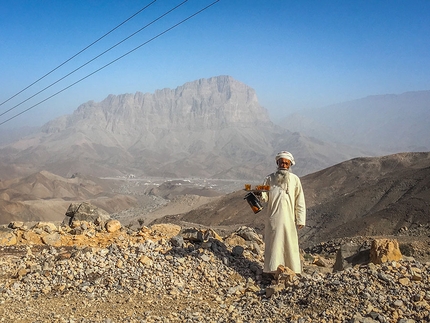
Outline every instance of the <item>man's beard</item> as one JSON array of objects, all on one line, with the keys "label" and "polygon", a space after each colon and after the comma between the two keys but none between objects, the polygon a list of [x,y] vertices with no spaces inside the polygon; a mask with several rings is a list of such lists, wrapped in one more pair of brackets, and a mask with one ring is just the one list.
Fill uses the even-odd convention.
[{"label": "man's beard", "polygon": [[287,169],[278,169],[276,172],[276,176],[277,184],[282,187],[286,187],[284,186],[287,185],[288,181],[289,170]]}]

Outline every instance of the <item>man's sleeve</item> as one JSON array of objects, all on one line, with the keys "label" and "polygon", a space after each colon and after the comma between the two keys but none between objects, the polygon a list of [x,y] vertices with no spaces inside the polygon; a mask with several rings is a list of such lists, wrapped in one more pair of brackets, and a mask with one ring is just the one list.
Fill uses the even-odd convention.
[{"label": "man's sleeve", "polygon": [[295,217],[296,225],[305,225],[306,223],[306,207],[304,195],[300,179],[298,177],[297,179],[297,183],[295,195]]}]

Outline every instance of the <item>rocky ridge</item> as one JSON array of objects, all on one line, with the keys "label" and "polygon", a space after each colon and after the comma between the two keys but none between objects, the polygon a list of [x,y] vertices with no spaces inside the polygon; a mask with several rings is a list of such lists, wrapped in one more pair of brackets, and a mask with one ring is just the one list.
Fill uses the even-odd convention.
[{"label": "rocky ridge", "polygon": [[75,221],[69,226],[40,223],[30,227],[23,223],[13,223],[1,230],[0,322],[248,322],[424,322],[430,320],[430,263],[422,263],[409,257],[376,264],[368,262],[337,272],[331,270],[332,259],[318,254],[303,253],[304,272],[300,275],[289,273],[287,269],[279,269],[278,275],[272,278],[262,275],[262,252],[264,248],[261,237],[249,228],[241,228],[223,239],[212,229],[200,230],[165,224],[133,230],[123,227],[115,219],[94,223]]},{"label": "rocky ridge", "polygon": [[235,178],[259,178],[266,175],[266,169],[273,165],[273,156],[279,151],[287,148],[297,153],[297,158],[303,160],[296,168],[299,173],[310,173],[349,158],[366,154],[350,147],[331,144],[282,129],[271,122],[266,109],[259,104],[255,90],[229,76],[220,76],[189,82],[174,89],[164,89],[149,93],[110,95],[101,102],[90,101],[79,106],[73,114],[60,117],[45,124],[40,131],[2,148],[0,156],[0,179],[29,175],[43,169],[62,176],[68,177],[77,172],[99,177],[123,175],[129,173],[146,176],[178,178],[185,177],[216,178],[230,179]]}]

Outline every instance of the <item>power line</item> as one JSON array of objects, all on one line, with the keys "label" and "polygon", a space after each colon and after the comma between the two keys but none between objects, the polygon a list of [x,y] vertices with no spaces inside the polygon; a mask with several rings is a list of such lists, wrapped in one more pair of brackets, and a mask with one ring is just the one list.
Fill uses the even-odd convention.
[{"label": "power line", "polygon": [[162,32],[145,42],[131,50],[120,56],[114,60],[105,65],[89,74],[52,95],[39,102],[15,115],[4,121],[0,123],[2,125],[9,121],[30,110],[42,103],[48,100],[62,92],[66,90],[80,82],[96,73],[110,65],[126,56],[135,51],[141,47],[156,39],[166,33],[180,25],[195,16],[206,10],[212,6],[221,0],[216,0],[207,6],[191,15],[169,28]]},{"label": "power line", "polygon": [[119,42],[109,48],[100,54],[96,56],[82,65],[72,71],[54,82],[44,88],[36,93],[0,114],[0,117],[7,113],[36,96],[61,81],[90,63],[103,55],[108,52],[122,43],[135,35],[148,27],[165,16],[178,8],[187,2],[189,0],[184,0],[183,2],[171,9],[166,12],[162,15],[157,18],[138,30]]},{"label": "power line", "polygon": [[[74,58],[83,52],[114,31],[140,13],[157,1],[158,0],[154,0],[146,6],[141,9],[131,16],[115,27],[93,42],[65,61],[44,75],[29,85],[6,100],[0,103],[0,106],[6,103],[38,82],[43,79]],[[11,110],[9,110],[4,113],[6,113]]]}]

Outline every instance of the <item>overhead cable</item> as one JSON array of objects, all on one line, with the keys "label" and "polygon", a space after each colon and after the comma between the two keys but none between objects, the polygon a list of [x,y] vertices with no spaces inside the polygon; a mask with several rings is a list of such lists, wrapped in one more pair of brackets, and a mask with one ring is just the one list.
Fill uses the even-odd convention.
[{"label": "overhead cable", "polygon": [[[131,16],[115,27],[93,42],[78,52],[62,63],[41,77],[29,85],[6,100],[0,103],[0,106],[9,101],[35,84],[46,77],[71,60],[92,46],[111,33],[143,11],[157,1],[158,0],[153,0],[153,1],[141,9]],[[11,110],[9,110],[4,113],[6,113]]]},{"label": "overhead cable", "polygon": [[189,16],[171,27],[162,32],[145,42],[131,50],[120,56],[114,60],[96,70],[75,82],[66,87],[50,96],[28,108],[0,123],[2,125],[9,121],[30,110],[42,103],[61,93],[66,90],[80,82],[96,73],[110,65],[126,56],[159,37],[180,25],[195,16],[206,10],[221,0],[216,0],[202,9]]},{"label": "overhead cable", "polygon": [[24,103],[56,84],[82,68],[103,55],[108,52],[122,43],[135,35],[148,27],[165,16],[178,8],[187,2],[189,0],[184,0],[183,2],[171,9],[166,12],[146,25],[130,35],[93,58],[85,63],[64,76],[52,83],[36,93],[0,114],[0,117],[14,109]]}]

